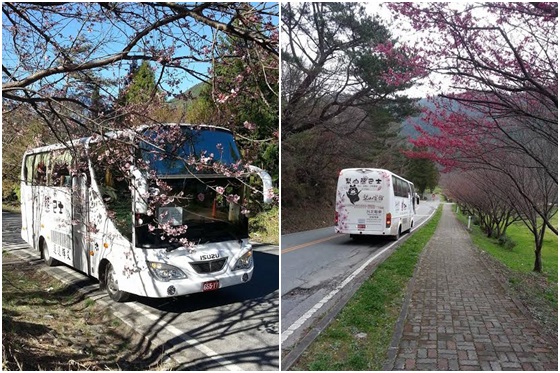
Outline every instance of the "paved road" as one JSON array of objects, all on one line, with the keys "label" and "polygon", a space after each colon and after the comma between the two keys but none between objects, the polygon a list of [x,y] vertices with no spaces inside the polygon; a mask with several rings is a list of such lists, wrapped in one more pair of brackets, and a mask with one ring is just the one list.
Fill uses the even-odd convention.
[{"label": "paved road", "polygon": [[[103,304],[112,309],[115,314],[151,340],[152,347],[177,361],[181,370],[243,370],[254,371],[279,369],[279,259],[277,246],[255,246],[254,258],[256,265],[252,281],[247,284],[223,289],[215,292],[168,299],[158,299],[139,298],[134,301],[122,304],[113,303],[104,292],[99,291],[97,282],[66,266],[48,267],[41,264],[41,268],[56,277],[77,285],[99,304]],[[19,215],[2,212],[2,249],[29,261],[38,260],[40,256],[26,245],[19,236],[21,225]]]},{"label": "paved road", "polygon": [[[281,343],[283,351],[287,351],[294,347],[304,336],[309,327],[317,323],[320,316],[333,307],[359,282],[364,280],[363,276],[392,252],[395,247],[394,242],[381,238],[370,238],[354,241],[347,235],[335,234],[334,227],[327,228],[282,236],[282,291],[281,324],[282,328]],[[415,226],[419,226],[435,209],[440,202],[424,202],[418,206]],[[406,235],[401,239],[406,239]]]},{"label": "paved road", "polygon": [[416,274],[401,338],[394,347],[397,353],[392,365],[384,369],[407,370],[558,370],[558,345],[548,341],[540,332],[539,328],[520,304],[509,297],[502,286],[485,266],[472,244],[469,235],[453,215],[449,205],[445,205],[438,228],[422,254]]}]

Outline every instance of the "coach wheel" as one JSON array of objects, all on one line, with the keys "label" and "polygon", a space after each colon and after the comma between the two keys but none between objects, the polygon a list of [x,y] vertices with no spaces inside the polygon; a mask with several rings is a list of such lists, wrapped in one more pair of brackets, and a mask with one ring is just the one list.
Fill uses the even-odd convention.
[{"label": "coach wheel", "polygon": [[401,226],[399,225],[397,232],[397,233],[394,237],[393,235],[393,239],[396,241],[399,240],[402,232],[401,231]]},{"label": "coach wheel", "polygon": [[124,291],[119,290],[117,277],[116,272],[113,267],[111,263],[108,263],[106,267],[105,278],[106,285],[106,289],[108,294],[114,301],[119,302],[124,302],[128,300],[130,294]]},{"label": "coach wheel", "polygon": [[407,234],[408,233],[412,232],[412,230],[414,226],[414,222],[415,221],[411,220],[410,228],[407,230]]},{"label": "coach wheel", "polygon": [[47,242],[43,239],[42,242],[41,246],[42,254],[44,261],[47,266],[54,266],[57,264],[57,260],[51,257]]}]

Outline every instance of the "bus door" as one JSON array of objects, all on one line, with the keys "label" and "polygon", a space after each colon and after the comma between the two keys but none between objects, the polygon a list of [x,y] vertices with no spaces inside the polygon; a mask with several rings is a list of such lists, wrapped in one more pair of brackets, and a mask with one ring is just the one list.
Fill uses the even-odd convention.
[{"label": "bus door", "polygon": [[87,227],[88,221],[88,201],[89,197],[88,194],[87,177],[84,173],[72,177],[72,216],[73,258],[73,266],[87,274],[90,275],[90,267],[89,262],[90,258],[89,251],[90,246]]},{"label": "bus door", "polygon": [[37,206],[40,205],[38,193],[33,187],[34,179],[34,164],[35,154],[27,154],[24,159],[24,168],[21,189],[21,197],[22,229],[22,238],[33,247],[37,249],[37,244],[36,235],[38,231],[37,227],[40,220],[39,212]]}]

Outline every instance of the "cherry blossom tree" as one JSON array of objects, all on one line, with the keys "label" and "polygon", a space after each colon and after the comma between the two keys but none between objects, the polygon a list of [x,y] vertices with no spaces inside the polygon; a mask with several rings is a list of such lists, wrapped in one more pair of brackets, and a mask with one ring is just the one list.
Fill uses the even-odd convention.
[{"label": "cherry blossom tree", "polygon": [[[473,216],[477,216],[482,230],[490,237],[498,238],[505,234],[507,227],[517,220],[521,220],[527,227],[533,236],[534,240],[535,259],[533,271],[542,272],[543,267],[541,252],[548,222],[557,212],[556,204],[558,197],[557,186],[541,167],[527,167],[528,159],[516,165],[511,161],[514,156],[502,154],[503,162],[502,169],[479,168],[452,172],[445,175],[442,179],[441,184],[445,194],[458,203]],[[502,171],[507,168],[507,172]]]},{"label": "cherry blossom tree", "polygon": [[[449,100],[437,100],[435,113],[426,113],[429,122],[440,130],[440,140],[447,136],[460,141],[460,136],[451,133],[466,123],[465,114],[476,122],[465,131],[473,134],[462,143],[470,142],[483,131],[494,137],[500,137],[503,143],[529,155],[542,165],[557,183],[557,171],[556,162],[548,163],[514,133],[519,130],[551,147],[557,147],[558,120],[557,25],[557,3],[471,3],[462,5],[447,3],[393,3],[389,5],[394,11],[397,20],[410,22],[412,28],[422,36],[414,48],[423,58],[425,68],[433,73],[433,84],[441,83],[443,76],[448,80],[449,89],[437,95]],[[457,112],[446,116],[441,115],[443,110]]]},{"label": "cherry blossom tree", "polygon": [[[101,123],[92,123],[82,113],[92,111],[91,102],[80,93],[85,83],[98,88],[101,96],[108,102],[115,102],[120,90],[126,80],[126,64],[131,61],[151,61],[157,64],[156,71],[157,86],[164,95],[179,94],[179,86],[186,75],[204,82],[216,77],[207,69],[199,67],[221,59],[239,59],[247,55],[249,49],[260,49],[277,56],[278,30],[274,20],[278,12],[277,4],[268,3],[195,3],[189,4],[167,3],[118,3],[3,3],[3,52],[2,87],[4,112],[22,104],[28,105],[45,117],[53,113],[58,114],[56,119],[68,126],[86,127],[89,131],[96,125],[111,129],[115,118],[129,114],[133,108],[113,106],[112,115]],[[221,55],[215,45],[222,35],[246,41],[247,47]],[[96,84],[100,75],[113,78],[115,86]],[[80,110],[65,111],[69,104],[76,105]],[[219,86],[215,94],[220,96]]]},{"label": "cherry blossom tree", "polygon": [[[282,48],[282,138],[321,126],[342,135],[346,135],[362,127],[368,118],[367,109],[372,107],[385,108],[396,119],[404,113],[410,113],[412,101],[401,92],[411,86],[416,79],[425,72],[417,65],[417,58],[407,48],[398,44],[389,31],[376,17],[366,14],[362,5],[355,3],[285,3],[282,9],[282,28],[285,42]],[[351,108],[362,108],[361,115],[351,119],[352,128],[340,128],[341,113]]]},{"label": "cherry blossom tree", "polygon": [[417,127],[420,136],[411,143],[427,150],[408,155],[429,158],[437,161],[449,170],[455,169],[466,170],[479,169],[500,173],[515,197],[516,207],[525,206],[519,214],[535,237],[536,271],[540,271],[540,245],[544,231],[540,225],[536,229],[534,215],[538,216],[539,222],[557,235],[557,229],[549,220],[556,212],[558,176],[558,86],[557,25],[558,3],[390,3],[398,22],[408,22],[412,30],[419,35],[416,45],[411,46],[422,59],[425,69],[430,72],[432,88],[439,90],[438,97],[432,98],[432,107],[427,107],[421,117],[432,129]]},{"label": "cherry blossom tree", "polygon": [[[436,135],[424,133],[419,143],[428,142],[441,152],[446,146],[449,150],[438,158],[450,165],[457,157],[449,154],[452,148],[466,149],[460,156],[476,159],[480,155],[472,152],[474,148],[485,148],[477,145],[484,136],[490,142],[498,141],[500,146],[528,154],[557,182],[557,161],[548,159],[549,153],[540,151],[541,147],[557,148],[558,119],[557,28],[557,3],[471,3],[462,5],[447,3],[393,3],[389,5],[394,11],[397,20],[408,20],[412,28],[422,35],[414,49],[423,57],[424,67],[433,73],[433,84],[438,84],[443,76],[448,80],[450,88],[445,92],[441,92],[434,104],[436,109],[425,112],[426,121],[439,130]],[[539,146],[531,147],[534,141],[539,141]]]},{"label": "cherry blossom tree", "polygon": [[[23,112],[50,129],[56,140],[60,142],[92,134],[103,152],[92,149],[93,163],[102,168],[110,169],[116,180],[111,184],[124,183],[124,190],[140,193],[134,182],[134,172],[144,172],[157,194],[143,191],[142,196],[148,205],[147,214],[153,214],[155,206],[164,206],[185,196],[171,194],[177,192],[165,181],[158,178],[138,155],[138,143],[146,143],[159,161],[169,156],[169,150],[162,144],[183,144],[180,128],[167,127],[157,134],[133,131],[141,124],[159,125],[165,116],[160,110],[174,97],[182,98],[187,88],[184,81],[209,83],[215,104],[226,106],[232,101],[231,93],[264,102],[262,91],[257,90],[255,85],[241,84],[243,80],[224,79],[224,71],[220,66],[249,60],[252,71],[267,71],[260,77],[270,78],[272,83],[266,86],[277,96],[277,72],[278,46],[278,4],[270,3],[99,3],[3,3],[3,54],[2,85],[4,117]],[[252,168],[250,164],[237,164],[232,168],[219,163],[222,149],[216,149],[195,159],[182,159],[185,165],[202,172],[212,172],[238,179]],[[150,82],[150,88],[142,92],[142,100],[131,100],[132,95],[138,97],[133,76],[136,69],[128,69],[132,65],[138,65]],[[152,228],[171,238],[182,236],[185,228],[172,227],[157,219],[151,221]],[[245,209],[246,203],[224,186],[209,185],[213,192]],[[232,123],[229,117],[226,121],[211,124],[225,126],[236,132],[245,127],[243,122]],[[119,129],[128,135],[114,139],[103,134]],[[221,47],[223,39],[233,40],[238,47],[226,49]],[[109,192],[101,197],[106,201],[115,200]],[[260,60],[254,55],[267,55],[266,59]]]},{"label": "cherry blossom tree", "polygon": [[511,203],[510,185],[502,174],[485,170],[471,170],[466,172],[455,172],[446,174],[441,180],[441,185],[446,196],[459,204],[464,211],[473,216],[476,216],[482,230],[489,237],[498,238],[506,234],[506,230],[512,223],[516,221],[518,216],[515,208]]}]

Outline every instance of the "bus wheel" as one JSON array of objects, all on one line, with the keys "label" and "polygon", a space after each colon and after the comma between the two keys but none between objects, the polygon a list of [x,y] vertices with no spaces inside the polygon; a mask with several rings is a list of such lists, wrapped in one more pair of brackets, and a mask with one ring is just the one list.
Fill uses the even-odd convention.
[{"label": "bus wheel", "polygon": [[399,226],[398,229],[397,233],[394,237],[393,235],[393,240],[396,241],[400,239],[402,231],[401,233],[401,226]]},{"label": "bus wheel", "polygon": [[43,238],[41,241],[41,250],[44,261],[47,266],[54,266],[57,264],[57,260],[51,257],[49,249],[47,243]]},{"label": "bus wheel", "polygon": [[116,276],[116,272],[113,267],[111,263],[108,263],[106,267],[105,278],[106,288],[107,292],[111,299],[117,302],[125,302],[129,299],[130,294],[124,291],[120,291],[118,287],[118,282]]}]

